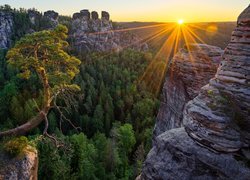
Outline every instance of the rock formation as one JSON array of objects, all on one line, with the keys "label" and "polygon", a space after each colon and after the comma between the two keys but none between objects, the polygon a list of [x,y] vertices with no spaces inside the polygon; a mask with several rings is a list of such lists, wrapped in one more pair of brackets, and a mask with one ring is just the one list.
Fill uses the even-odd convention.
[{"label": "rock formation", "polygon": [[184,109],[183,114],[183,121],[184,127],[174,129],[167,131],[156,137],[154,145],[147,157],[145,161],[140,179],[249,179],[250,175],[249,159],[250,161],[249,151],[250,145],[249,141],[250,127],[250,49],[250,38],[249,34],[250,24],[250,6],[239,16],[236,29],[232,34],[231,42],[227,47],[224,53],[222,62],[214,78],[210,80],[209,84],[203,87],[199,93],[199,95],[189,102]]},{"label": "rock formation", "polygon": [[183,126],[183,121],[182,123],[183,116],[182,114],[185,104],[196,96],[197,96],[202,86],[206,85],[209,81],[216,73],[218,67],[221,60],[221,56],[223,52],[220,48],[203,44],[189,44],[189,53],[186,47],[180,50],[173,58],[163,87],[163,91],[161,105],[157,116],[156,123],[154,131],[154,137],[155,137],[166,131],[171,129],[176,128]]},{"label": "rock formation", "polygon": [[35,25],[36,24],[36,20],[41,18],[42,15],[40,15],[42,14],[37,11],[33,9],[29,9],[28,12],[28,16],[30,21],[32,25]]},{"label": "rock formation", "polygon": [[[73,14],[72,20],[68,20],[67,24],[71,25],[71,30],[69,34],[71,38],[70,42],[73,46],[78,52],[83,53],[93,51],[106,52],[115,51],[119,51],[125,48],[131,48],[139,50],[147,50],[148,48],[147,44],[143,43],[139,37],[134,34],[125,31],[115,30],[110,20],[110,16],[108,12],[104,11],[101,12],[101,19],[96,11],[90,12],[86,9],[85,9]],[[24,27],[20,27],[20,25],[17,25],[25,32],[21,32],[24,34],[42,30],[55,28],[59,23],[59,14],[52,10],[47,11],[43,14],[34,9],[29,9],[27,12],[27,20],[30,24],[25,23]],[[11,37],[15,31],[14,26],[15,28],[14,15],[16,12],[10,9],[9,12],[5,11],[0,11],[0,49],[8,49],[11,45]]]},{"label": "rock formation", "polygon": [[11,13],[7,12],[3,12],[5,11],[1,12],[0,13],[0,49],[8,49],[6,48],[10,47],[11,43],[11,38],[13,31],[13,17]]},{"label": "rock formation", "polygon": [[88,10],[81,10],[80,13],[75,13],[73,16],[72,27],[72,31],[71,33],[74,39],[74,45],[77,49],[78,51],[83,52],[88,52],[92,50],[102,51],[106,51],[111,50],[117,48],[117,44],[114,41],[114,34],[112,24],[110,20],[109,22],[109,16],[107,12],[102,12],[103,17],[101,18],[103,19],[98,19],[98,14],[97,12],[93,12],[91,13],[91,17],[90,19],[90,14]]},{"label": "rock formation", "polygon": [[6,154],[1,153],[0,156],[0,179],[3,180],[37,180],[38,162],[38,156],[37,152],[34,148],[30,147],[25,150],[24,154],[19,157],[15,157],[15,158],[10,157]]},{"label": "rock formation", "polygon": [[44,17],[46,21],[48,21],[51,27],[51,28],[55,28],[58,24],[58,22],[59,14],[56,12],[52,10],[50,10],[45,12],[44,13]]},{"label": "rock formation", "polygon": [[128,47],[140,50],[147,50],[147,45],[142,43],[138,37],[138,36],[132,34],[124,31],[115,30],[110,20],[110,16],[108,12],[102,11],[101,15],[101,19],[99,19],[99,14],[95,11],[91,12],[91,13],[87,10],[82,10],[78,13],[73,14],[72,29],[70,33],[73,38],[73,45],[79,52],[100,51],[98,52],[113,51],[119,51],[123,49]]}]

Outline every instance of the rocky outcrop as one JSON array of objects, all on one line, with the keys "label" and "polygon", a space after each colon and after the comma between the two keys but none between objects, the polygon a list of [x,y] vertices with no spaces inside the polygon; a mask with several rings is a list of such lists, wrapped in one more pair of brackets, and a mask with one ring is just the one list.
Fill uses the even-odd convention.
[{"label": "rocky outcrop", "polygon": [[239,160],[241,157],[234,154],[226,154],[215,152],[213,152],[208,149],[198,145],[192,138],[190,138],[184,128],[178,128],[167,131],[156,138],[156,144],[153,148],[149,153],[143,167],[142,173],[140,179],[147,180],[153,180],[157,179],[161,180],[178,179],[182,180],[195,179],[203,180],[204,179],[212,180],[215,179],[234,179],[245,180],[249,179],[250,175],[249,167],[246,167],[243,162]]},{"label": "rocky outcrop", "polygon": [[91,13],[91,18],[90,16],[90,12],[87,10],[83,10],[79,12],[81,13],[76,13],[73,15],[72,28],[72,32],[71,32],[74,38],[74,46],[76,47],[78,51],[83,52],[88,52],[93,50],[102,51],[106,51],[110,50],[115,49],[119,46],[114,42],[114,34],[113,30],[112,23],[109,19],[109,14],[106,12],[102,12],[102,19],[98,19],[98,13],[94,11],[94,12]]},{"label": "rocky outcrop", "polygon": [[41,18],[42,14],[37,11],[33,9],[29,9],[28,12],[28,16],[30,21],[32,25],[35,25],[37,20]]},{"label": "rocky outcrop", "polygon": [[97,51],[101,52],[112,51],[119,51],[123,49],[128,47],[140,50],[147,50],[148,46],[144,43],[141,43],[140,39],[137,36],[127,32],[118,30],[115,30],[110,20],[110,16],[108,12],[102,11],[101,15],[101,19],[99,19],[99,14],[95,11],[91,12],[91,13],[87,10],[82,10],[78,13],[73,14],[72,28],[71,35],[73,38],[73,46],[80,52],[84,52]]},{"label": "rocky outcrop", "polygon": [[59,15],[58,13],[52,10],[51,10],[44,12],[44,15],[45,21],[49,22],[49,23],[51,27],[51,28],[55,28],[59,23],[58,21]]},{"label": "rocky outcrop", "polygon": [[250,159],[249,152],[250,145],[249,141],[250,127],[250,52],[250,38],[249,34],[250,24],[250,6],[239,16],[237,26],[232,35],[231,43],[227,47],[223,55],[223,60],[214,78],[210,80],[209,84],[203,87],[197,96],[185,106],[183,113],[183,121],[184,127],[174,129],[167,131],[156,137],[154,145],[147,157],[145,161],[140,179],[249,179],[250,175],[250,170],[249,163]]},{"label": "rocky outcrop", "polygon": [[30,147],[28,147],[25,151],[23,155],[14,158],[10,157],[6,154],[2,153],[0,155],[0,179],[3,180],[37,180],[38,162],[38,156],[37,152],[34,148]]},{"label": "rocky outcrop", "polygon": [[[59,15],[58,13],[52,10],[47,11],[43,14],[34,9],[29,9],[28,12],[28,16],[30,21],[32,25],[36,25],[38,24],[40,26],[39,22],[40,24],[41,20],[43,23],[42,23],[44,27],[40,27],[40,28],[44,29],[48,29],[55,28],[59,23],[58,21]],[[44,23],[45,21],[47,23]],[[28,30],[31,31],[33,30]]]},{"label": "rocky outcrop", "polygon": [[3,12],[5,11],[1,12],[0,13],[0,49],[8,49],[6,48],[10,47],[11,43],[11,37],[13,33],[13,17],[11,13],[7,12]]},{"label": "rocky outcrop", "polygon": [[221,56],[223,52],[219,47],[211,46],[203,44],[190,44],[188,47],[188,51],[186,46],[178,52],[173,58],[168,72],[166,78],[163,88],[162,99],[160,108],[157,116],[156,123],[154,131],[154,137],[155,137],[166,131],[171,129],[176,128],[183,126],[183,111],[185,104],[196,96],[197,96],[202,86],[206,85],[209,81],[216,73],[218,67],[221,60]]},{"label": "rocky outcrop", "polygon": [[185,126],[188,134],[198,142],[208,147],[218,151],[229,152],[237,151],[245,146],[249,146],[250,134],[250,35],[249,31],[250,27],[250,7],[239,16],[237,28],[235,30],[232,34],[231,42],[230,43],[225,50],[223,57],[223,61],[214,79],[211,79],[209,84],[201,89],[200,94],[187,105],[184,115]]}]

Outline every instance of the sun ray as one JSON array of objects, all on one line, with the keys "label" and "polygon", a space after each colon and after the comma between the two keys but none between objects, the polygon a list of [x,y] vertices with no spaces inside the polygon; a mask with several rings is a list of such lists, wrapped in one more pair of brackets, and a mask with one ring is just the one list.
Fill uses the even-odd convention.
[{"label": "sun ray", "polygon": [[[143,26],[131,28],[118,29],[114,30],[104,31],[93,32],[87,33],[85,32],[77,35],[79,36],[87,34],[88,35],[94,35],[105,34],[112,33],[125,32],[137,30],[152,28],[156,28],[161,26],[164,27],[168,25],[166,23],[163,23],[154,25]],[[75,35],[70,35],[73,36]]]},{"label": "sun ray", "polygon": [[173,31],[172,32],[169,36],[167,40],[166,40],[161,48],[157,53],[154,58],[151,62],[147,67],[145,71],[139,80],[139,82],[146,82],[147,86],[151,89],[155,89],[153,88],[159,89],[159,87],[155,87],[152,80],[153,78],[153,76],[157,69],[157,65],[159,62],[158,58],[163,54],[164,54],[165,58],[164,56],[165,61],[161,61],[165,64],[164,66],[164,70],[162,70],[158,84],[155,86],[161,86],[162,78],[163,80],[162,74],[165,74],[167,64],[169,63],[169,59],[173,51],[176,41],[176,37],[178,33],[178,28],[174,27]]},{"label": "sun ray", "polygon": [[120,48],[124,49],[136,44],[141,43],[146,43],[153,40],[154,39],[165,33],[169,31],[172,31],[170,30],[174,27],[171,26],[171,27],[161,30],[156,33],[155,33],[152,35],[148,36],[145,38],[132,43],[126,46]]}]

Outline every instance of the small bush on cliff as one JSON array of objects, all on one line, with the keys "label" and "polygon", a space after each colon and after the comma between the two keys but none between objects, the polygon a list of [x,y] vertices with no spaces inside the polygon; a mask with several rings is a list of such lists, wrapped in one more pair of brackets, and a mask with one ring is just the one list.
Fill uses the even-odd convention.
[{"label": "small bush on cliff", "polygon": [[16,138],[14,138],[6,142],[3,147],[6,152],[13,156],[17,156],[22,154],[29,144],[29,142],[27,138],[23,136]]}]

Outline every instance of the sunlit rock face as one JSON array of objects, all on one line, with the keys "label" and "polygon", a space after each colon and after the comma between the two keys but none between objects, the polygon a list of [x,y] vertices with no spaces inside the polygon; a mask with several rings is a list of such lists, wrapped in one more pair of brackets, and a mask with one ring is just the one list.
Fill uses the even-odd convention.
[{"label": "sunlit rock face", "polygon": [[73,15],[72,28],[72,32],[74,39],[74,46],[81,52],[88,52],[92,50],[101,51],[106,51],[111,50],[117,48],[118,45],[114,42],[114,34],[113,30],[112,23],[109,19],[109,14],[106,12],[102,12],[102,15],[105,15],[100,20],[97,12],[92,12],[90,17],[90,12],[87,10],[83,10],[79,12],[81,13],[76,13]]},{"label": "sunlit rock face", "polygon": [[0,12],[0,49],[6,49],[10,47],[11,43],[11,37],[13,33],[13,18],[11,14],[11,13],[4,12]]},{"label": "sunlit rock face", "polygon": [[221,48],[213,46],[202,44],[191,44],[186,47],[180,50],[173,58],[168,72],[166,78],[163,88],[162,93],[162,99],[160,108],[158,113],[155,127],[154,132],[154,137],[155,137],[166,131],[171,129],[176,128],[183,126],[183,111],[185,104],[196,96],[197,96],[202,86],[206,85],[209,81],[216,73],[218,67],[221,60],[221,56],[223,52]]},{"label": "sunlit rock face", "polygon": [[156,137],[154,145],[147,157],[143,167],[141,176],[139,178],[144,180],[153,179],[245,179],[249,179],[250,173],[249,161],[250,159],[249,152],[250,110],[250,40],[249,32],[250,28],[250,7],[248,7],[239,17],[236,29],[232,34],[231,42],[227,47],[223,55],[223,60],[214,78],[210,80],[209,84],[203,87],[197,96],[186,105],[183,112],[183,121],[184,127],[170,130]]},{"label": "sunlit rock face", "polygon": [[238,151],[241,147],[249,146],[250,135],[250,30],[250,12],[248,7],[238,18],[238,24],[235,30],[232,34],[231,42],[227,47],[223,56],[223,61],[214,79],[211,79],[209,84],[207,86],[203,87],[199,95],[187,105],[184,115],[185,126],[187,131],[190,136],[200,143],[208,147],[220,151],[229,152]]},{"label": "sunlit rock face", "polygon": [[91,12],[91,13],[87,10],[83,10],[78,13],[73,14],[72,28],[71,35],[73,38],[73,46],[80,52],[84,52],[97,51],[101,52],[114,51],[120,51],[126,48],[131,48],[139,50],[148,50],[147,44],[141,42],[137,36],[125,31],[115,31],[111,21],[110,20],[110,16],[108,12],[102,10],[101,19],[96,11]]},{"label": "sunlit rock face", "polygon": [[0,154],[0,179],[3,180],[37,180],[38,160],[38,154],[36,150],[32,147],[30,147],[26,149],[24,154],[19,157],[10,157],[6,154]]}]

